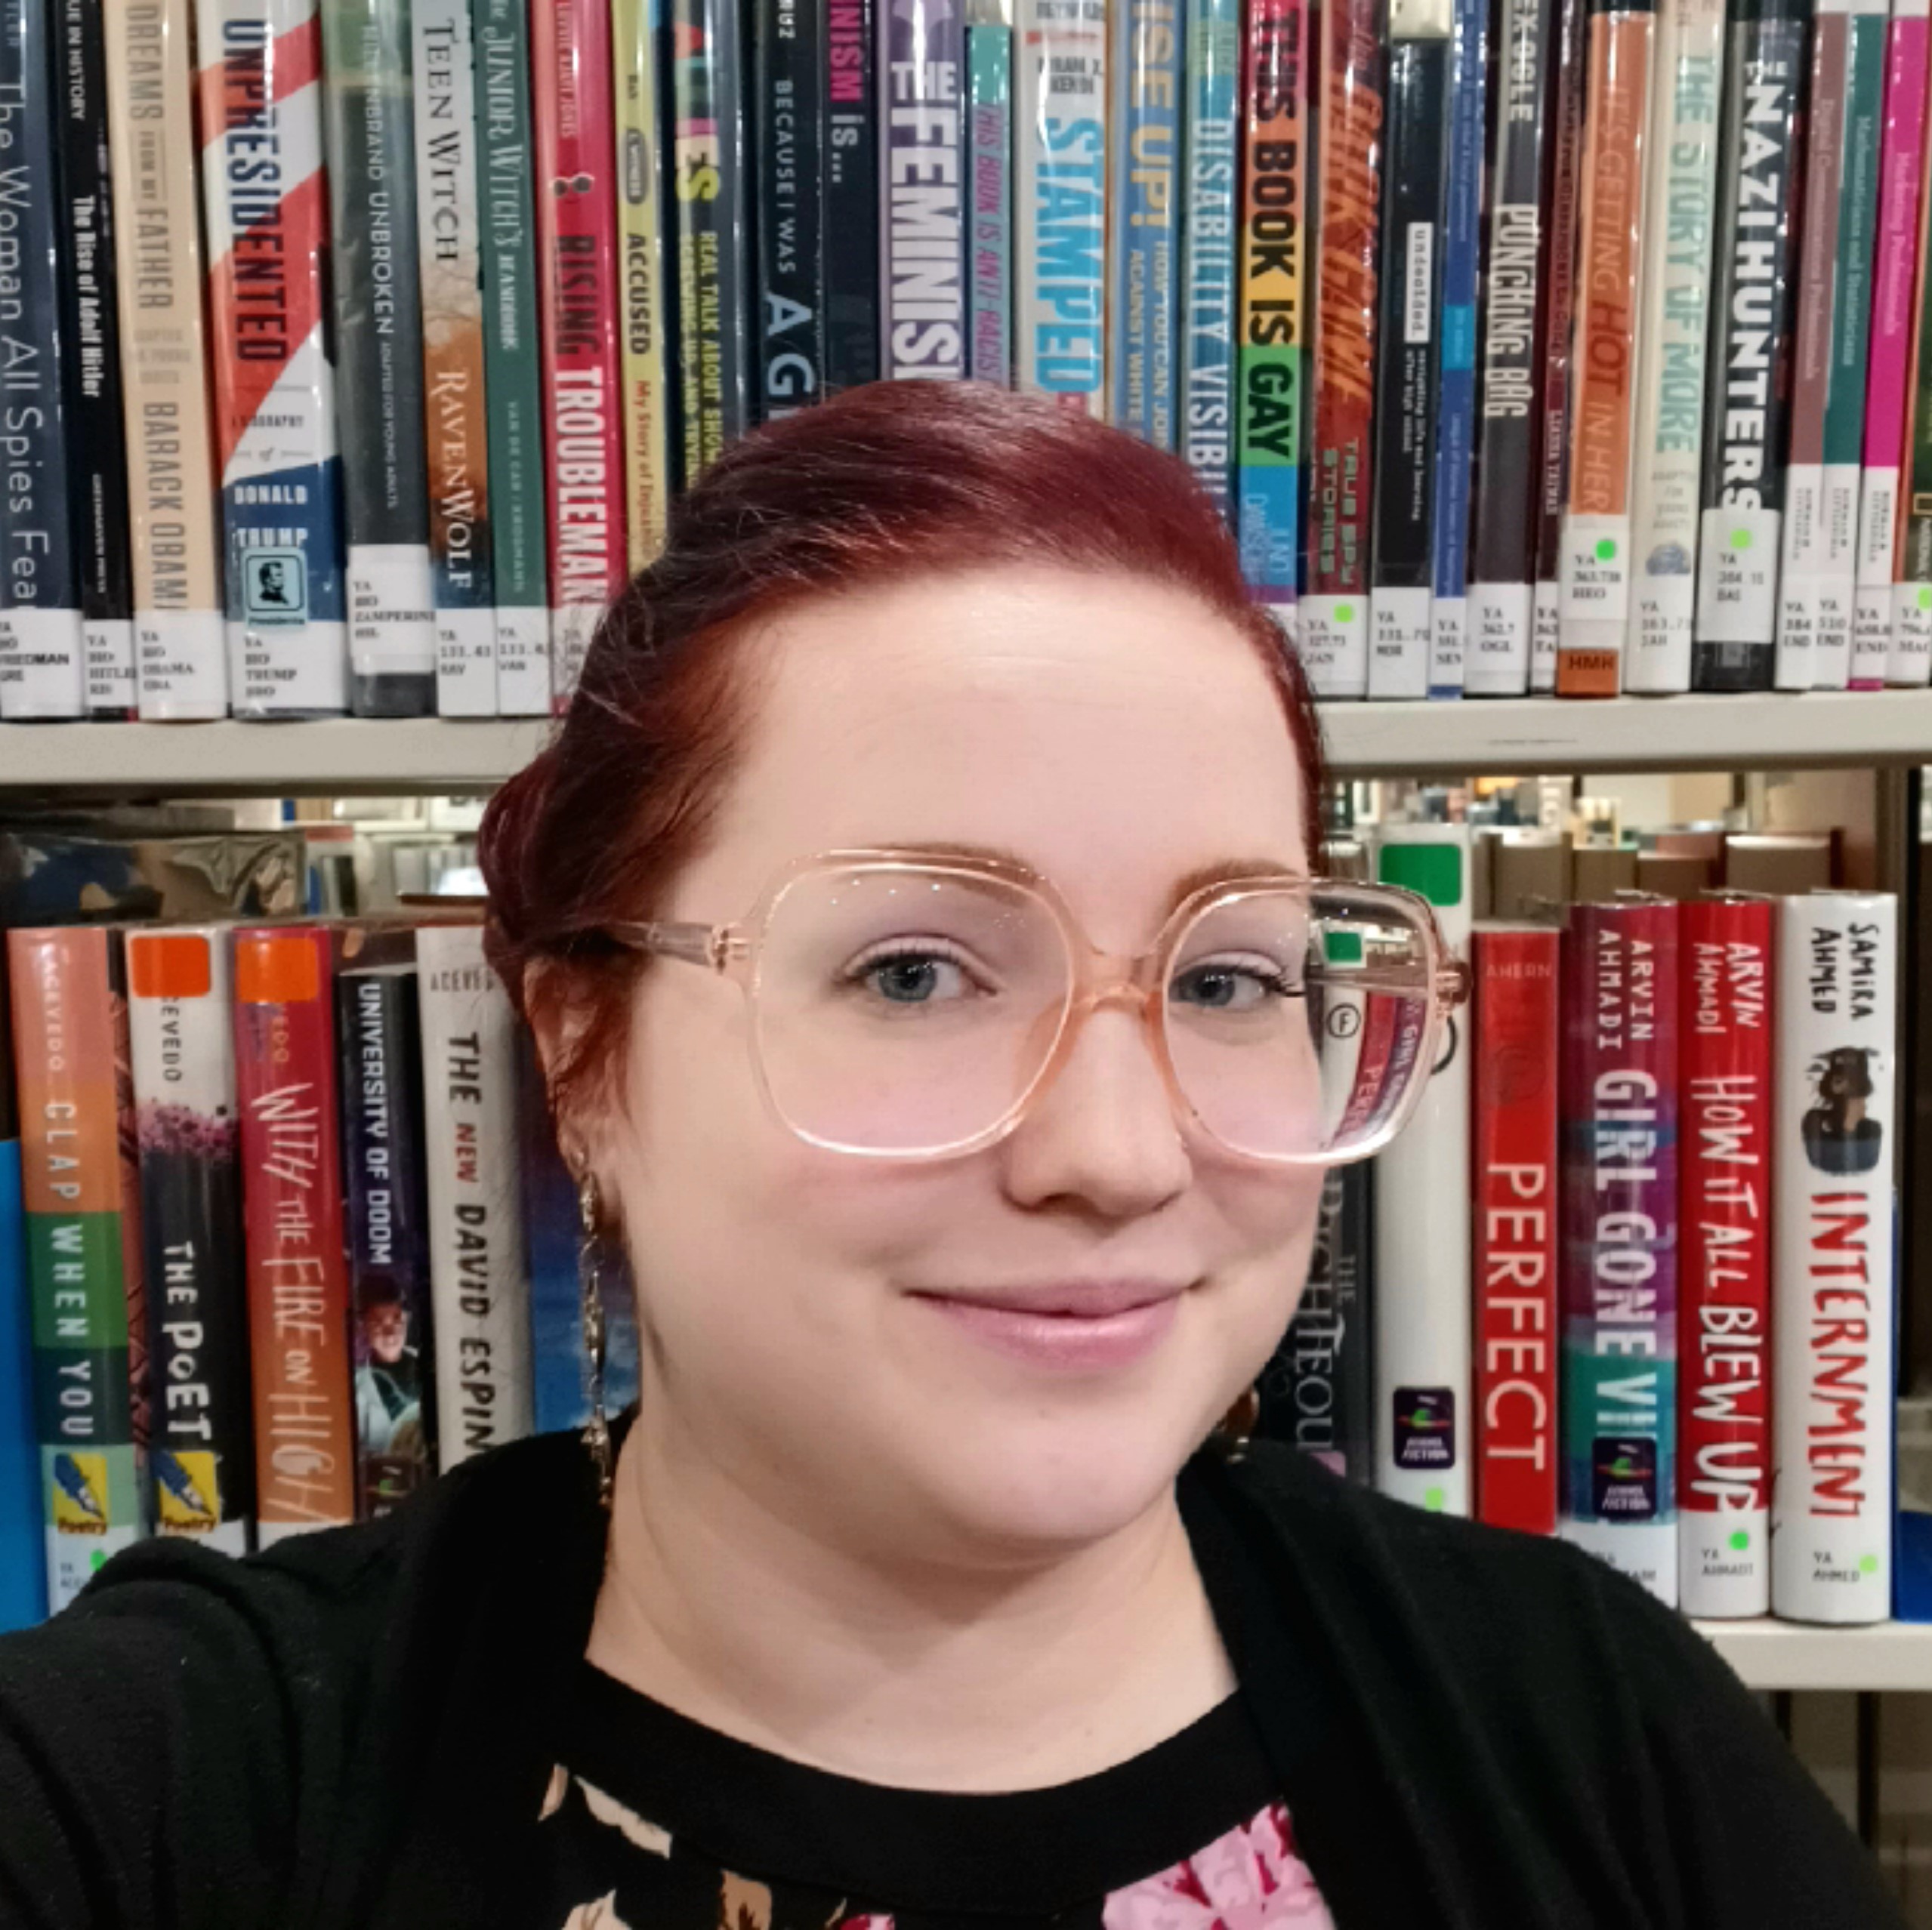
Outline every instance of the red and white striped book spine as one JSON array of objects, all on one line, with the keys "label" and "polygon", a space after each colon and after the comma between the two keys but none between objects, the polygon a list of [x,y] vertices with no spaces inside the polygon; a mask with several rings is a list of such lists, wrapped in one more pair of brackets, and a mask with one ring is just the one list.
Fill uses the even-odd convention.
[{"label": "red and white striped book spine", "polygon": [[1545,1535],[1555,1533],[1558,1511],[1557,1371],[1557,1152],[1560,934],[1553,926],[1480,926],[1475,929],[1476,1441],[1477,1517],[1489,1523]]},{"label": "red and white striped book spine", "polygon": [[1774,902],[1768,899],[1727,895],[1687,904],[1681,914],[1680,1061],[1679,1535],[1680,1607],[1690,1615],[1727,1619],[1770,1612],[1771,1118]]}]

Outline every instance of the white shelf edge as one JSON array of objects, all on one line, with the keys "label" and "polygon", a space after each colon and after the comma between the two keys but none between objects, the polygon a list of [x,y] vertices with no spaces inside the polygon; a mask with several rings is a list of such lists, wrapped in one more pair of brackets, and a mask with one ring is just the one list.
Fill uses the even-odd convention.
[{"label": "white shelf edge", "polygon": [[[1560,701],[1551,698],[1322,705],[1322,723],[1333,772],[1348,775],[1473,775],[1662,769],[1708,769],[1932,763],[1932,689],[1875,692]],[[550,720],[421,720],[269,723],[0,723],[0,788],[127,795],[145,793],[379,794],[487,790],[528,760],[553,726]]]},{"label": "white shelf edge", "polygon": [[1739,1621],[1695,1620],[1690,1625],[1712,1644],[1748,1688],[1764,1691],[1792,1690],[1932,1691],[1932,1623],[1891,1622],[1866,1626],[1826,1627],[1765,1618]]}]

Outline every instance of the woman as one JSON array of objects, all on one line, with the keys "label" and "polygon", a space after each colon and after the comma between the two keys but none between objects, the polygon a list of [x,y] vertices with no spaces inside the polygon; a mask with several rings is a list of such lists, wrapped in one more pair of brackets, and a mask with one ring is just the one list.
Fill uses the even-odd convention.
[{"label": "woman", "polygon": [[1143,1926],[1871,1925],[1895,1920],[1863,1854],[1728,1671],[1674,1615],[1574,1549],[1411,1511],[1218,1428],[1271,1353],[1304,1277],[1324,1167],[1373,1149],[1400,1121],[1458,983],[1413,900],[1313,884],[1319,749],[1301,674],[1242,585],[1221,522],[1177,461],[1042,402],[909,383],[865,389],[773,426],[728,453],[674,510],[668,548],[607,618],[557,743],[495,798],[483,838],[497,962],[535,1029],[592,1239],[628,1250],[643,1335],[643,1395],[626,1427],[525,1442],[461,1466],[391,1518],[228,1565],[174,1543],[131,1550],[49,1627],[0,1645],[0,1918],[9,1925],[706,1926],[1079,1923]]}]

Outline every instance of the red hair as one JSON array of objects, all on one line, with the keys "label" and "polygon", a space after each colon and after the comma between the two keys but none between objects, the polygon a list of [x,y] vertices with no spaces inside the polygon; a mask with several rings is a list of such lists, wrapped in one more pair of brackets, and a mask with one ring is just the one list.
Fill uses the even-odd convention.
[{"label": "red hair", "polygon": [[1277,621],[1248,595],[1225,522],[1181,460],[1044,399],[980,384],[872,383],[770,424],[729,448],[671,507],[665,548],[616,600],[597,629],[567,714],[548,746],[495,793],[483,819],[479,852],[490,897],[489,955],[520,1009],[566,1000],[573,1010],[569,1050],[553,1072],[553,1096],[561,1096],[588,1067],[617,1063],[637,961],[630,954],[573,945],[570,933],[652,914],[668,882],[699,848],[732,775],[745,723],[747,696],[735,646],[747,622],[789,600],[974,569],[1029,563],[1138,578],[1186,590],[1249,638],[1275,676],[1301,776],[1311,861],[1319,841],[1322,763],[1319,728],[1302,670]]}]

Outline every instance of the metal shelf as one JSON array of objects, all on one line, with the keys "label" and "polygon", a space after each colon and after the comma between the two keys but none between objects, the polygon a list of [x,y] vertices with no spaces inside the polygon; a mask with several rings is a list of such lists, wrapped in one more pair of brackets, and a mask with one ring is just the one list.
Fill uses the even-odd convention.
[{"label": "metal shelf", "polygon": [[1856,1627],[1824,1627],[1767,1618],[1744,1621],[1695,1621],[1691,1625],[1710,1641],[1748,1687],[1755,1690],[1905,1691],[1932,1692],[1932,1623],[1891,1623]]}]

